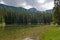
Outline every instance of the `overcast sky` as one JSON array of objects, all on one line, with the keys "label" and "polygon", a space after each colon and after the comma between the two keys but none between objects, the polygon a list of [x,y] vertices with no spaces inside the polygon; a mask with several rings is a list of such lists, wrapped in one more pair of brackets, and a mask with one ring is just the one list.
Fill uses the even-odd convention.
[{"label": "overcast sky", "polygon": [[51,9],[54,7],[54,0],[0,0],[0,3],[5,4],[12,6],[20,7],[24,7],[24,8],[28,9],[33,7],[36,8],[36,9],[41,11]]}]

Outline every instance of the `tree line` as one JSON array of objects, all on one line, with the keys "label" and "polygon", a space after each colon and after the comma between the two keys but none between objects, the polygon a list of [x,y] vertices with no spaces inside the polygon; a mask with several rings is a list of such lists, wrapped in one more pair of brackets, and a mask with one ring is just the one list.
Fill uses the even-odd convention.
[{"label": "tree line", "polygon": [[25,11],[23,11],[19,10],[21,11],[12,10],[1,7],[0,10],[0,23],[4,22],[6,24],[50,24],[52,21],[54,24],[58,23],[56,24],[60,25],[60,1],[58,0],[54,0],[54,4],[53,13],[51,14],[52,13],[40,12],[36,12],[36,13]]},{"label": "tree line", "polygon": [[0,16],[0,22],[4,21],[6,24],[50,24],[52,20],[52,14],[43,12],[42,14],[42,12],[38,12],[34,13],[26,11],[18,11],[12,10],[1,8],[0,9],[1,18]]}]

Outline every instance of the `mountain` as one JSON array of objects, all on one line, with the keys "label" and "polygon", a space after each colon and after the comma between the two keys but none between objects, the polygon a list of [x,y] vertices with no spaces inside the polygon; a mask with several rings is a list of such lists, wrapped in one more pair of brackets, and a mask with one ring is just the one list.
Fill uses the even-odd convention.
[{"label": "mountain", "polygon": [[[35,8],[26,9],[21,7],[16,7],[3,4],[0,4],[0,8],[8,9],[9,10],[13,10],[19,12],[23,12],[34,13],[41,12],[42,13],[44,12],[39,11]],[[48,10],[46,10],[45,13],[52,13],[52,9]]]},{"label": "mountain", "polygon": [[8,9],[9,10],[13,10],[21,12],[26,11],[24,12],[28,12],[31,13],[29,12],[34,13],[38,12],[38,10],[34,8],[27,9],[20,7],[16,7],[3,4],[0,4],[0,8]]},{"label": "mountain", "polygon": [[0,4],[0,8],[9,9],[10,10],[21,11],[25,11],[27,10],[21,7],[18,7],[10,6],[2,4]]},{"label": "mountain", "polygon": [[38,12],[38,10],[34,8],[31,8],[27,10],[33,13],[34,13]]},{"label": "mountain", "polygon": [[51,9],[49,10],[44,11],[47,13],[52,13],[54,11]]}]

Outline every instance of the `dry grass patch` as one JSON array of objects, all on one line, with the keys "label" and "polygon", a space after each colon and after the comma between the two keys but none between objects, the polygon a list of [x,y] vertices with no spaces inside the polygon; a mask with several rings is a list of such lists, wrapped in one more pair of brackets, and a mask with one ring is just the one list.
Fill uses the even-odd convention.
[{"label": "dry grass patch", "polygon": [[5,30],[1,32],[0,33],[0,39],[3,40],[22,40],[27,37],[29,37],[35,39],[36,39],[38,36],[40,40],[43,40],[45,33],[50,30],[54,30],[58,28],[53,26],[48,25],[44,25],[44,26],[35,27],[25,28],[21,29],[9,30]]}]

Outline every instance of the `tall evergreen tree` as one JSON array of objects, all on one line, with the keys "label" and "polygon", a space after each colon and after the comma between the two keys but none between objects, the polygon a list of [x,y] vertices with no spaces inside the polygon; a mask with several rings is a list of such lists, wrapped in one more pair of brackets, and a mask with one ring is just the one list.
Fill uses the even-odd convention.
[{"label": "tall evergreen tree", "polygon": [[55,7],[54,8],[54,12],[53,17],[54,23],[58,23],[56,24],[60,25],[60,0],[54,0]]}]

